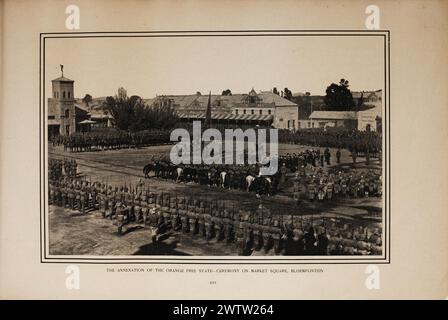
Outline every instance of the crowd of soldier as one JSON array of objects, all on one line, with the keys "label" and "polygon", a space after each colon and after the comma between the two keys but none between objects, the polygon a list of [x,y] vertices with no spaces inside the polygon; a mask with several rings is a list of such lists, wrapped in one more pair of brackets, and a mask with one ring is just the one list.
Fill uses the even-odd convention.
[{"label": "crowd of soldier", "polygon": [[77,164],[76,160],[72,159],[49,159],[48,161],[48,165],[49,169],[48,172],[49,176],[49,180],[58,180],[62,178],[64,176],[72,177],[76,177],[77,173]]},{"label": "crowd of soldier", "polygon": [[279,143],[285,143],[312,146],[317,147],[344,148],[355,154],[361,153],[375,155],[380,153],[382,148],[382,138],[381,133],[375,132],[340,129],[332,129],[330,128],[326,130],[320,129],[304,129],[293,132],[288,130],[283,130],[279,131]]},{"label": "crowd of soldier", "polygon": [[[326,166],[331,166],[331,154],[328,148],[322,151],[318,149],[308,149],[301,152],[283,155],[277,158],[280,166],[276,174],[268,177],[260,177],[260,165],[203,165],[173,165],[167,156],[162,156],[156,159],[153,157],[150,163],[144,167],[143,172],[147,178],[152,170],[156,177],[175,180],[177,182],[191,182],[231,189],[240,189],[248,191],[254,191],[258,194],[275,194],[284,182],[289,173],[296,173],[295,182],[309,200],[330,200],[336,196],[348,197],[381,196],[381,174],[374,170],[352,169],[342,171],[329,167],[327,171],[322,169]],[[340,149],[336,153],[336,163],[340,163]]]},{"label": "crowd of soldier", "polygon": [[64,151],[73,152],[84,152],[91,151],[110,150],[126,148],[137,148],[155,145],[167,144],[170,143],[170,132],[166,131],[141,131],[133,133],[134,132],[116,131],[110,131],[106,132],[93,132],[75,133],[68,136],[57,136],[51,137],[52,146],[63,145]]},{"label": "crowd of soldier", "polygon": [[303,167],[296,175],[294,181],[294,190],[297,199],[305,199],[311,201],[329,201],[338,198],[345,198],[349,197],[353,198],[368,197],[381,197],[382,193],[382,177],[380,171],[368,169],[360,170],[353,170],[339,171],[332,169],[325,171],[320,168],[315,168],[307,169]]},{"label": "crowd of soldier", "polygon": [[379,254],[381,250],[381,232],[377,228],[357,227],[346,223],[341,226],[330,220],[277,215],[273,215],[261,206],[256,211],[230,209],[215,202],[200,201],[194,198],[173,196],[168,193],[156,193],[150,192],[139,185],[132,189],[127,187],[115,187],[99,182],[93,182],[65,177],[60,180],[50,181],[49,190],[49,200],[50,204],[84,212],[88,209],[98,209],[104,218],[114,220],[119,235],[123,234],[123,228],[131,222],[151,227],[153,241],[158,242],[161,236],[173,231],[210,241],[221,242],[235,245],[239,255],[249,255],[254,250],[263,250],[267,252],[273,248],[275,254],[295,255],[360,254]]}]

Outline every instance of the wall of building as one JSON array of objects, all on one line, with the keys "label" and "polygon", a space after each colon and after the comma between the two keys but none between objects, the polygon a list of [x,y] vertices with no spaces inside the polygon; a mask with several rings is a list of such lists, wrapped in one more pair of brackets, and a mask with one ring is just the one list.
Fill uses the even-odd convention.
[{"label": "wall of building", "polygon": [[298,129],[322,128],[331,127],[343,127],[349,129],[353,129],[357,128],[358,124],[358,123],[357,119],[310,119],[308,120],[300,120],[298,125]]},{"label": "wall of building", "polygon": [[61,109],[60,120],[60,134],[63,135],[67,135],[76,132],[76,118],[75,109],[73,101],[59,101],[60,111]]},{"label": "wall of building", "polygon": [[381,119],[377,120],[377,114],[373,113],[365,112],[359,112],[358,116],[358,130],[363,131],[369,130],[372,131],[376,131],[380,129],[380,127],[377,121],[381,121]]},{"label": "wall of building", "polygon": [[74,87],[73,82],[64,82],[54,81],[53,84],[53,98],[60,99],[65,99],[70,100],[74,99]]},{"label": "wall of building", "polygon": [[48,101],[48,120],[52,120],[53,123],[58,121],[59,127],[59,134],[62,135],[73,134],[76,130],[76,118],[74,101],[72,98],[71,100],[67,99],[63,100],[59,99],[49,98]]},{"label": "wall of building", "polygon": [[248,115],[252,114],[259,115],[274,115],[275,111],[275,107],[270,108],[262,107],[249,107],[241,106],[233,109],[232,113],[240,115],[244,114],[248,114]]},{"label": "wall of building", "polygon": [[273,126],[276,128],[280,129],[297,130],[298,126],[298,110],[297,106],[279,106],[275,108]]}]

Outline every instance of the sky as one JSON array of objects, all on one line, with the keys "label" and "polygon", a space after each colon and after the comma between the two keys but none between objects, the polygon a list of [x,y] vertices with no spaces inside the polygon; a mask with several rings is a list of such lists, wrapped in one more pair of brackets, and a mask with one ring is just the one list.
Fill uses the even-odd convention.
[{"label": "sky", "polygon": [[342,78],[348,79],[352,91],[383,89],[384,75],[383,37],[338,36],[278,37],[266,36],[264,37],[204,37],[166,38],[78,38],[46,39],[45,66],[46,95],[51,97],[51,80],[60,76],[60,64],[64,64],[64,76],[75,81],[75,97],[81,98],[87,93],[95,97],[114,96],[119,87],[124,87],[130,95],[138,95],[144,98],[150,98],[165,94],[193,94],[197,92],[219,94],[226,89],[230,89],[234,93],[248,93],[253,87],[257,92],[271,90],[274,86],[281,90],[287,86],[292,92],[309,92],[314,95],[325,94],[326,87]]}]

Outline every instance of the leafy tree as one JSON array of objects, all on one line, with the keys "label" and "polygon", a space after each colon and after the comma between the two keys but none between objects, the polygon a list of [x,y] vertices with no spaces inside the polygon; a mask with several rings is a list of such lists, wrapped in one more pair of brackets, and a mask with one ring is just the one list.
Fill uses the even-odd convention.
[{"label": "leafy tree", "polygon": [[225,89],[227,90],[222,91],[222,96],[231,96],[232,94],[232,93],[230,89]]},{"label": "leafy tree", "polygon": [[126,91],[121,87],[115,97],[107,97],[105,103],[105,109],[108,110],[113,117],[116,125],[120,130],[138,131],[150,129],[166,130],[173,127],[178,120],[174,107],[158,106],[148,107],[139,96],[135,96],[128,97]]},{"label": "leafy tree", "polygon": [[284,97],[289,100],[292,98],[292,93],[288,88],[284,88]]},{"label": "leafy tree", "polygon": [[357,106],[360,107],[363,105],[364,101],[364,95],[362,92],[361,95],[359,99],[358,98]]},{"label": "leafy tree", "polygon": [[154,128],[164,130],[174,127],[179,119],[174,108],[175,107],[170,106],[166,107],[156,106],[151,107],[147,109],[149,122],[153,125],[147,128]]},{"label": "leafy tree", "polygon": [[85,105],[89,108],[89,105],[92,101],[92,96],[90,94],[86,94],[82,100]]},{"label": "leafy tree", "polygon": [[128,97],[125,88],[119,88],[116,97],[107,97],[105,103],[105,107],[110,113],[113,117],[115,121],[116,126],[120,129],[124,130],[128,130],[131,124],[135,123],[135,116],[134,111],[137,104],[143,104],[143,102],[140,98],[136,96]]},{"label": "leafy tree", "polygon": [[279,93],[276,87],[273,88],[273,93],[279,95]]},{"label": "leafy tree", "polygon": [[331,85],[327,87],[326,91],[326,95],[324,99],[325,104],[328,110],[341,111],[345,111],[353,109],[355,105],[352,95],[349,89],[349,84],[348,80],[341,79],[339,84],[332,83]]}]

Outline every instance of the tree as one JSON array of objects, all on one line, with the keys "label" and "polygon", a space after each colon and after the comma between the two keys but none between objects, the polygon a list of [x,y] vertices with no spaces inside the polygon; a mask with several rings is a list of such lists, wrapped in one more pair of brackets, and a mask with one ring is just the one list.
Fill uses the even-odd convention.
[{"label": "tree", "polygon": [[127,96],[126,90],[120,88],[117,95],[115,97],[107,96],[104,106],[114,118],[116,126],[121,130],[138,131],[152,129],[165,130],[173,127],[179,119],[174,108],[170,106],[158,106],[148,107],[140,97],[135,95],[130,97]]},{"label": "tree", "polygon": [[362,92],[361,95],[359,99],[358,98],[357,106],[360,107],[363,105],[364,101],[364,96]]},{"label": "tree", "polygon": [[279,93],[276,87],[273,88],[273,93],[279,95]]},{"label": "tree", "polygon": [[222,96],[231,96],[232,94],[232,93],[230,89],[225,89],[227,90],[222,91]]},{"label": "tree", "polygon": [[86,94],[82,100],[83,102],[87,107],[88,109],[89,107],[89,105],[92,101],[92,96],[90,94]]},{"label": "tree", "polygon": [[292,93],[287,87],[285,88],[284,89],[284,97],[289,100],[292,98]]},{"label": "tree", "polygon": [[107,97],[105,103],[105,107],[110,113],[113,117],[115,121],[116,126],[120,129],[124,130],[128,130],[131,125],[135,123],[135,115],[134,111],[138,105],[144,105],[143,101],[140,97],[136,96],[128,97],[125,88],[119,88],[116,97],[110,97],[112,96]]},{"label": "tree", "polygon": [[327,87],[326,91],[326,95],[324,100],[327,110],[341,111],[345,111],[353,109],[355,105],[352,95],[349,89],[349,84],[348,80],[341,79],[339,84],[332,83],[331,85]]}]

